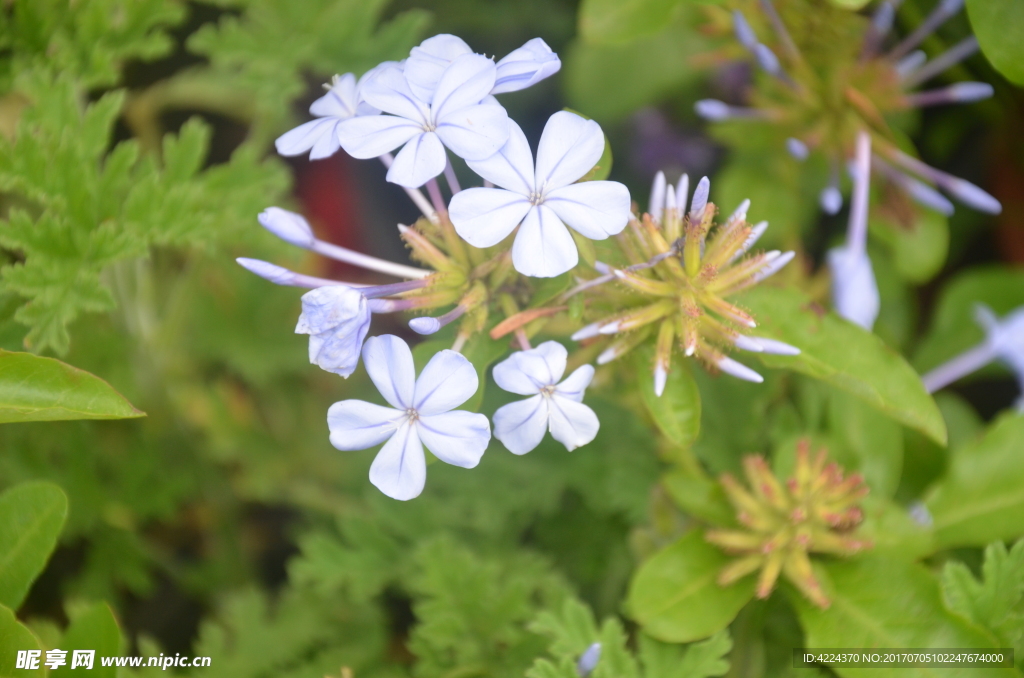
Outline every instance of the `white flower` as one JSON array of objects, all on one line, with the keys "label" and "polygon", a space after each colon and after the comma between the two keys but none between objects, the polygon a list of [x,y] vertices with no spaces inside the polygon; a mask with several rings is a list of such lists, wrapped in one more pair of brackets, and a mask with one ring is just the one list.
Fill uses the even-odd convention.
[{"label": "white flower", "polygon": [[871,262],[866,252],[860,247],[856,252],[845,246],[831,249],[828,253],[828,262],[832,275],[832,298],[834,308],[839,315],[870,331],[878,315],[880,307],[880,298]]},{"label": "white flower", "polygon": [[330,285],[311,290],[302,296],[302,311],[295,332],[310,335],[309,348],[310,363],[315,364],[325,370],[347,378],[357,367],[361,350],[371,322],[371,311],[367,300],[361,292],[343,285]]},{"label": "white flower", "polygon": [[284,156],[295,156],[310,151],[310,160],[326,158],[334,154],[340,148],[336,129],[342,121],[358,116],[378,115],[381,111],[360,99],[360,89],[363,83],[375,71],[370,71],[357,81],[352,73],[336,76],[329,91],[322,97],[313,102],[308,111],[317,118],[287,132],[278,138],[275,143],[278,153]]},{"label": "white flower", "polygon": [[471,363],[462,355],[450,350],[443,350],[434,355],[417,379],[410,349],[402,339],[389,334],[368,339],[363,349],[363,360],[368,374],[391,408],[357,400],[347,400],[333,404],[327,413],[331,444],[339,450],[361,450],[387,441],[370,467],[369,480],[385,494],[399,500],[413,499],[422,492],[427,477],[423,444],[441,461],[465,468],[473,468],[478,464],[490,440],[489,423],[485,415],[452,410],[467,400],[478,388],[478,377]]},{"label": "white flower", "polygon": [[443,71],[428,105],[414,94],[401,69],[394,65],[382,68],[363,84],[362,93],[366,102],[392,115],[362,116],[342,121],[337,127],[340,144],[353,157],[364,159],[380,156],[404,145],[388,171],[387,180],[409,188],[419,187],[443,171],[447,161],[445,146],[466,160],[481,160],[497,152],[507,140],[509,131],[508,118],[503,106],[480,104],[493,87],[496,75],[495,63],[481,55],[467,54],[454,59]]},{"label": "white flower", "polygon": [[592,365],[581,366],[562,382],[558,383],[566,369],[567,351],[559,342],[548,341],[532,349],[518,352],[494,367],[493,374],[496,383],[504,390],[521,395],[531,395],[528,399],[502,406],[494,414],[494,434],[511,452],[522,455],[532,450],[543,440],[546,429],[570,451],[594,440],[599,428],[599,421],[593,410],[582,403],[584,392],[595,374]]},{"label": "white flower", "polygon": [[551,116],[542,134],[537,154],[536,167],[527,141],[521,129],[511,120],[509,140],[499,152],[485,160],[467,162],[478,175],[502,188],[471,188],[456,194],[449,205],[449,215],[458,234],[473,246],[483,248],[499,243],[521,224],[512,249],[514,267],[522,274],[537,277],[553,277],[573,268],[578,262],[577,248],[565,224],[588,238],[598,240],[622,232],[630,217],[630,196],[624,184],[608,181],[575,182],[593,168],[603,153],[604,136],[598,124],[564,110]]},{"label": "white flower", "polygon": [[[442,34],[427,39],[412,49],[410,56],[405,63],[404,72],[410,88],[419,99],[425,102],[431,101],[435,89],[446,67],[455,59],[466,54],[473,54],[472,50],[462,39],[452,35]],[[497,62],[496,81],[488,94],[492,95],[521,90],[529,87],[557,72],[561,65],[559,58],[541,38],[533,38]]]}]

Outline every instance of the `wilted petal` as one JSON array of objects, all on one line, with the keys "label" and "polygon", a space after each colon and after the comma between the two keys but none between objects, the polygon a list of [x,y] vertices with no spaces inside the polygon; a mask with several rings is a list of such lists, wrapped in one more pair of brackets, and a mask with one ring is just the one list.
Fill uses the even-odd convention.
[{"label": "wilted petal", "polygon": [[498,152],[507,141],[509,134],[509,121],[505,108],[498,106],[479,104],[457,109],[436,120],[436,133],[455,154],[469,161],[482,160]]},{"label": "wilted petal", "polygon": [[562,187],[548,193],[543,203],[554,211],[565,224],[590,239],[600,240],[619,233],[624,229],[630,217],[631,211],[629,190],[621,183],[609,181],[589,181]]},{"label": "wilted petal", "polygon": [[333,119],[316,119],[303,124],[285,133],[276,139],[275,146],[279,154],[285,156],[293,156],[300,155],[310,150],[326,135],[334,135],[337,121]]},{"label": "wilted petal", "polygon": [[498,152],[482,160],[467,162],[468,166],[481,177],[502,188],[527,196],[533,192],[534,171],[532,151],[524,134],[518,124],[509,118],[509,138]]},{"label": "wilted petal", "polygon": [[309,342],[309,361],[325,370],[347,378],[357,367],[361,348],[370,325],[370,313],[366,299],[356,290],[340,285],[317,288],[302,296],[303,310],[296,328],[296,333],[311,335]]},{"label": "wilted petal", "polygon": [[414,393],[414,406],[421,415],[427,416],[447,412],[460,405],[470,398],[478,389],[478,377],[475,369],[468,359],[456,351],[442,350],[435,354],[424,368],[416,382]]},{"label": "wilted petal", "polygon": [[423,443],[437,457],[446,463],[465,468],[472,468],[477,466],[488,445],[491,435],[488,419],[485,415],[463,411],[452,411],[428,416],[421,416],[417,424],[418,433]]},{"label": "wilted petal", "polygon": [[370,481],[387,496],[399,500],[408,500],[419,496],[425,486],[426,472],[425,456],[415,426],[407,423],[400,427],[380,451],[372,463],[369,474]]},{"label": "wilted petal", "polygon": [[367,340],[363,348],[363,361],[369,376],[387,402],[397,409],[406,410],[413,406],[415,387],[415,369],[411,352],[407,344],[401,339],[393,335],[381,335]]},{"label": "wilted petal", "polygon": [[348,154],[355,158],[362,159],[374,158],[394,150],[414,137],[423,133],[422,125],[397,116],[387,115],[378,116],[360,116],[343,121],[337,125],[337,134],[339,142]]},{"label": "wilted petal", "polygon": [[536,161],[535,186],[540,187],[544,186],[549,190],[569,185],[583,176],[593,168],[603,153],[605,144],[603,132],[597,123],[567,111],[559,111],[550,117],[541,136]]},{"label": "wilted petal", "polygon": [[519,456],[536,448],[546,433],[548,422],[548,399],[541,395],[536,395],[528,399],[511,403],[501,407],[493,414],[494,434],[508,450]]},{"label": "wilted petal", "polygon": [[491,188],[469,188],[454,195],[449,206],[449,216],[456,231],[464,240],[475,247],[490,247],[500,242],[518,226],[532,206],[524,196],[507,190]]},{"label": "wilted petal", "polygon": [[556,387],[556,393],[561,396],[577,402],[582,402],[585,390],[590,383],[594,375],[595,371],[594,367],[588,364],[578,368],[568,377]]},{"label": "wilted petal", "polygon": [[431,110],[435,120],[440,120],[460,109],[479,104],[489,93],[494,84],[496,69],[494,62],[485,56],[477,54],[465,54],[455,59],[445,70],[438,83],[431,101]]},{"label": "wilted petal", "polygon": [[542,204],[530,210],[523,221],[512,248],[513,262],[515,269],[524,275],[536,277],[553,277],[572,269],[578,262],[578,255],[575,243],[565,226],[551,209]]},{"label": "wilted petal", "polygon": [[330,432],[330,443],[339,450],[362,450],[382,443],[394,434],[405,417],[405,413],[394,409],[358,400],[348,400],[335,403],[328,409],[327,420]]},{"label": "wilted petal", "polygon": [[396,156],[386,176],[387,181],[409,188],[417,188],[438,175],[444,170],[447,160],[443,145],[437,134],[430,132],[413,137]]},{"label": "wilted petal", "polygon": [[497,77],[491,93],[497,94],[521,90],[529,87],[559,71],[561,65],[558,55],[540,38],[535,38],[528,41],[521,47],[508,54],[497,63]]},{"label": "wilted petal", "polygon": [[570,451],[592,441],[597,435],[599,428],[599,421],[592,409],[587,406],[556,394],[549,399],[549,429],[553,437],[564,445]]},{"label": "wilted petal", "polygon": [[331,330],[355,317],[367,314],[365,297],[355,289],[341,285],[319,287],[302,295],[302,309],[295,332],[302,334],[317,334]]},{"label": "wilted petal", "polygon": [[370,105],[388,113],[425,125],[429,120],[429,105],[414,95],[402,70],[395,65],[377,70],[361,84],[360,91],[362,98]]},{"label": "wilted petal", "polygon": [[832,292],[833,306],[839,315],[870,331],[880,311],[880,298],[870,259],[863,251],[852,253],[845,247],[837,247],[828,252],[828,261],[832,274]]},{"label": "wilted petal", "polygon": [[405,61],[404,72],[410,88],[418,98],[425,102],[431,102],[434,91],[445,70],[451,62],[460,56],[473,53],[471,49],[461,38],[447,34],[441,34],[427,39],[411,50],[410,57]]},{"label": "wilted petal", "polygon": [[314,101],[308,110],[311,114],[318,117],[333,117],[345,119],[356,116],[357,100],[357,84],[355,76],[351,73],[347,73],[338,77],[328,92],[323,96]]},{"label": "wilted petal", "polygon": [[493,368],[493,376],[495,381],[503,390],[521,395],[532,395],[538,393],[542,388],[556,384],[563,374],[567,363],[567,349],[557,341],[547,341],[532,349],[516,352]]}]

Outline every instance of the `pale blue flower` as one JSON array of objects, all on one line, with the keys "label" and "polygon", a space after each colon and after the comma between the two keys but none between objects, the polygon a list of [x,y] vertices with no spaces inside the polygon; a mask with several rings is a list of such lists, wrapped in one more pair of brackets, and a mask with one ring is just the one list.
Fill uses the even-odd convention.
[{"label": "pale blue flower", "polygon": [[511,452],[521,455],[533,450],[541,442],[547,430],[570,451],[593,440],[599,429],[599,421],[593,410],[582,403],[584,392],[595,374],[592,365],[581,366],[559,384],[567,363],[567,350],[556,341],[548,341],[532,349],[517,352],[494,367],[493,374],[496,383],[503,389],[512,393],[532,397],[500,407],[494,414],[494,434]]},{"label": "pale blue flower", "polygon": [[372,76],[372,70],[357,81],[352,73],[334,77],[332,85],[327,94],[313,102],[308,111],[318,119],[303,124],[287,132],[278,138],[275,143],[278,153],[284,156],[297,156],[309,151],[311,160],[326,158],[334,154],[340,147],[337,135],[337,128],[340,123],[353,117],[379,114],[380,110],[370,105],[361,99],[360,88],[368,76]]},{"label": "pale blue flower", "polygon": [[302,296],[302,310],[295,332],[310,335],[309,346],[309,360],[323,369],[347,378],[357,367],[361,350],[371,322],[371,312],[368,301],[361,291],[342,285],[331,285],[313,289]]},{"label": "pale blue flower", "polygon": [[490,247],[502,241],[519,226],[512,249],[513,266],[523,275],[538,277],[554,277],[569,270],[578,264],[577,248],[566,226],[591,239],[600,240],[621,232],[630,219],[630,195],[625,186],[617,182],[593,181],[574,183],[593,168],[603,153],[605,141],[599,124],[562,110],[550,117],[541,136],[535,163],[527,140],[519,126],[510,120],[510,138],[499,152],[484,160],[468,161],[470,168],[499,188],[471,188],[455,194],[449,206],[449,215],[458,235],[475,247]]},{"label": "pale blue flower", "polygon": [[363,349],[363,360],[368,374],[390,407],[382,406],[359,400],[346,400],[334,404],[327,410],[331,444],[339,450],[359,450],[385,443],[370,467],[369,480],[387,496],[400,500],[412,499],[422,493],[426,478],[425,446],[441,461],[465,468],[477,466],[491,438],[489,423],[485,415],[455,410],[476,392],[478,385],[476,370],[466,358],[455,351],[443,350],[433,356],[417,379],[411,351],[403,340],[390,334],[368,339]]}]

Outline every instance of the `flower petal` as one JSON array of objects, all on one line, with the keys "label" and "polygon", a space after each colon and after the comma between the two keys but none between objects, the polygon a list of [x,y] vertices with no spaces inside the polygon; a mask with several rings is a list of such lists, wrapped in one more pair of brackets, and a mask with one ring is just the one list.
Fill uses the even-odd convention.
[{"label": "flower petal", "polygon": [[402,69],[396,65],[377,69],[361,83],[360,92],[362,99],[370,105],[383,111],[415,122],[425,127],[430,118],[428,104],[415,96],[411,90]]},{"label": "flower petal", "polygon": [[494,381],[504,390],[521,395],[532,395],[538,393],[542,388],[556,384],[563,374],[567,363],[567,349],[557,341],[547,341],[532,349],[515,352],[507,359],[496,365],[493,370]]},{"label": "flower petal", "polygon": [[556,387],[556,393],[561,396],[576,402],[582,402],[585,390],[592,380],[596,369],[591,365],[587,364],[578,368]]},{"label": "flower petal", "polygon": [[446,146],[459,156],[469,161],[482,160],[499,151],[506,142],[509,136],[508,116],[504,108],[496,105],[480,104],[455,110],[438,119],[436,131]]},{"label": "flower petal", "polygon": [[371,316],[365,297],[354,289],[338,285],[317,288],[302,296],[303,310],[295,331],[302,334],[310,334],[309,347],[309,360],[323,369],[346,378],[353,373],[358,364],[361,349],[369,328]]},{"label": "flower petal", "polygon": [[416,382],[413,401],[414,406],[421,416],[436,415],[453,409],[468,400],[477,390],[479,383],[478,376],[471,362],[458,352],[450,350],[441,350],[435,354],[424,368]]},{"label": "flower petal", "polygon": [[530,452],[540,444],[547,430],[548,424],[548,399],[541,395],[536,395],[530,398],[502,406],[493,414],[494,434],[510,452],[520,455]]},{"label": "flower petal", "polygon": [[422,126],[405,118],[389,115],[361,116],[349,119],[337,124],[337,136],[341,145],[350,156],[361,159],[375,158],[391,151],[423,132]]},{"label": "flower petal", "polygon": [[535,181],[537,187],[545,186],[549,190],[566,186],[574,182],[591,170],[600,158],[604,150],[604,135],[597,123],[567,111],[559,111],[550,117],[541,136],[537,154]]},{"label": "flower petal", "polygon": [[468,188],[454,195],[449,206],[449,216],[457,234],[474,247],[484,248],[495,245],[508,236],[521,222],[532,206],[524,196],[507,190],[491,188]]},{"label": "flower petal", "polygon": [[404,412],[359,400],[346,400],[332,404],[328,411],[327,420],[330,432],[330,442],[335,448],[346,451],[367,449],[383,442],[393,435],[406,417]]},{"label": "flower petal", "polygon": [[363,361],[369,376],[387,402],[397,409],[406,410],[413,406],[415,387],[415,369],[411,352],[407,344],[401,339],[393,335],[383,335],[367,339],[363,348]]},{"label": "flower petal", "polygon": [[544,204],[554,211],[564,223],[588,238],[595,240],[600,240],[619,233],[624,229],[630,217],[630,197],[628,189],[621,183],[610,181],[588,181],[559,188],[547,194]]},{"label": "flower petal", "polygon": [[496,69],[494,62],[485,56],[477,54],[465,54],[454,59],[441,76],[431,101],[431,110],[434,120],[440,120],[452,113],[461,109],[479,104],[489,93],[494,84]]},{"label": "flower petal", "polygon": [[337,135],[337,127],[338,121],[332,119],[332,127],[316,141],[311,150],[309,156],[310,160],[317,160],[326,158],[332,156],[339,150],[340,146]]},{"label": "flower petal", "polygon": [[424,40],[420,45],[412,49],[409,58],[405,61],[404,72],[410,88],[417,97],[425,102],[430,102],[438,83],[449,64],[455,59],[465,54],[471,54],[472,50],[461,38],[447,34],[440,34]]},{"label": "flower petal", "polygon": [[595,438],[599,428],[599,421],[592,409],[587,406],[556,394],[549,399],[549,429],[553,437],[564,445],[570,451],[590,442]]},{"label": "flower petal", "polygon": [[426,478],[426,467],[422,444],[418,436],[416,427],[407,423],[399,428],[378,453],[371,466],[369,473],[370,482],[388,496],[398,500],[407,500],[417,497],[423,490]]},{"label": "flower petal", "polygon": [[318,119],[310,121],[288,131],[276,139],[275,146],[279,154],[283,156],[297,156],[309,151],[325,135],[335,133],[336,119]]},{"label": "flower petal", "polygon": [[334,117],[344,119],[352,117],[356,114],[357,102],[357,84],[355,76],[350,72],[338,77],[326,94],[313,102],[308,110],[311,114],[318,117]]},{"label": "flower petal", "polygon": [[468,166],[481,177],[502,188],[527,196],[534,191],[534,176],[533,155],[525,135],[517,123],[509,118],[509,138],[498,152],[482,160],[467,162]]},{"label": "flower petal", "polygon": [[429,416],[421,416],[417,423],[418,433],[422,441],[433,454],[446,463],[465,468],[472,468],[477,466],[489,443],[491,435],[488,419],[485,415],[463,411],[452,411]]},{"label": "flower petal", "polygon": [[418,188],[444,171],[447,160],[443,145],[437,134],[430,132],[413,137],[396,156],[386,176],[387,181],[409,188]]},{"label": "flower petal", "polygon": [[524,275],[536,277],[553,277],[572,269],[578,262],[578,255],[575,243],[564,225],[553,211],[542,204],[528,212],[522,223],[512,248],[514,268]]},{"label": "flower petal", "polygon": [[[295,332],[302,334],[317,334],[328,331],[354,318],[367,314],[365,297],[358,290],[342,285],[330,285],[311,290],[302,296],[302,309]],[[292,214],[278,208],[278,212],[288,215]]]},{"label": "flower petal", "polygon": [[557,54],[540,38],[534,38],[501,59],[497,64],[497,74],[496,81],[491,93],[497,94],[525,89],[554,74],[560,70],[561,63]]}]

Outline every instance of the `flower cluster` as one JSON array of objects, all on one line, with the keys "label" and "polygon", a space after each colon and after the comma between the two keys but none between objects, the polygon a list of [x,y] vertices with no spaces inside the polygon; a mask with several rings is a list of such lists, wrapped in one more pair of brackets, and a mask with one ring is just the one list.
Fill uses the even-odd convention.
[{"label": "flower cluster", "polygon": [[750,201],[745,201],[721,225],[715,226],[716,205],[708,201],[710,184],[706,176],[698,183],[687,211],[688,177],[684,175],[677,186],[668,185],[662,172],[655,179],[648,213],[630,219],[628,229],[616,240],[628,265],[614,266],[599,264],[601,276],[581,283],[565,296],[588,291],[592,308],[612,311],[576,332],[572,338],[579,341],[596,341],[605,336],[615,337],[597,360],[599,364],[610,362],[652,338],[655,344],[654,389],[658,397],[663,393],[675,345],[685,357],[694,356],[708,366],[748,381],[761,382],[762,376],[725,354],[733,349],[791,355],[800,353],[798,349],[778,341],[748,335],[757,323],[749,313],[727,299],[773,275],[794,258],[794,252],[771,251],[748,254],[769,225],[765,221],[752,226],[746,219]]},{"label": "flower cluster", "polygon": [[856,474],[846,477],[835,462],[828,463],[825,449],[811,457],[809,442],[802,440],[797,447],[793,476],[782,484],[760,456],[750,456],[744,459],[743,466],[750,489],[745,488],[729,474],[722,475],[721,482],[729,500],[735,509],[742,529],[713,529],[706,533],[706,540],[740,557],[721,570],[718,580],[721,585],[727,585],[755,571],[760,571],[756,591],[758,598],[766,598],[771,592],[780,574],[795,585],[810,601],[825,609],[830,603],[811,569],[810,552],[849,556],[872,545],[852,534],[864,516],[857,503],[869,492],[862,478]]},{"label": "flower cluster", "polygon": [[[731,19],[735,36],[763,72],[749,96],[749,108],[709,99],[696,102],[696,113],[711,121],[740,120],[769,123],[797,162],[806,160],[813,151],[825,155],[831,167],[830,178],[820,194],[820,204],[827,213],[837,214],[843,203],[840,181],[843,167],[853,160],[854,211],[861,211],[866,225],[868,174],[874,173],[924,207],[951,215],[954,206],[936,187],[967,206],[988,213],[1000,213],[1001,205],[995,198],[973,184],[927,165],[903,151],[885,116],[912,108],[979,101],[992,95],[992,86],[982,82],[962,82],[936,89],[916,91],[919,86],[978,51],[978,42],[972,35],[930,61],[917,47],[936,29],[961,9],[964,0],[941,0],[917,30],[883,51],[893,24],[898,0],[882,0],[868,23],[857,13],[804,0],[786,3],[781,14],[770,0],[760,0],[754,12],[733,11]],[[852,216],[846,244],[829,254],[833,277],[833,302],[839,314],[870,330],[878,314],[878,294],[871,265],[865,252],[866,228]],[[812,12],[821,17],[813,26],[800,19]],[[865,158],[858,157],[865,142],[874,147]]]}]

